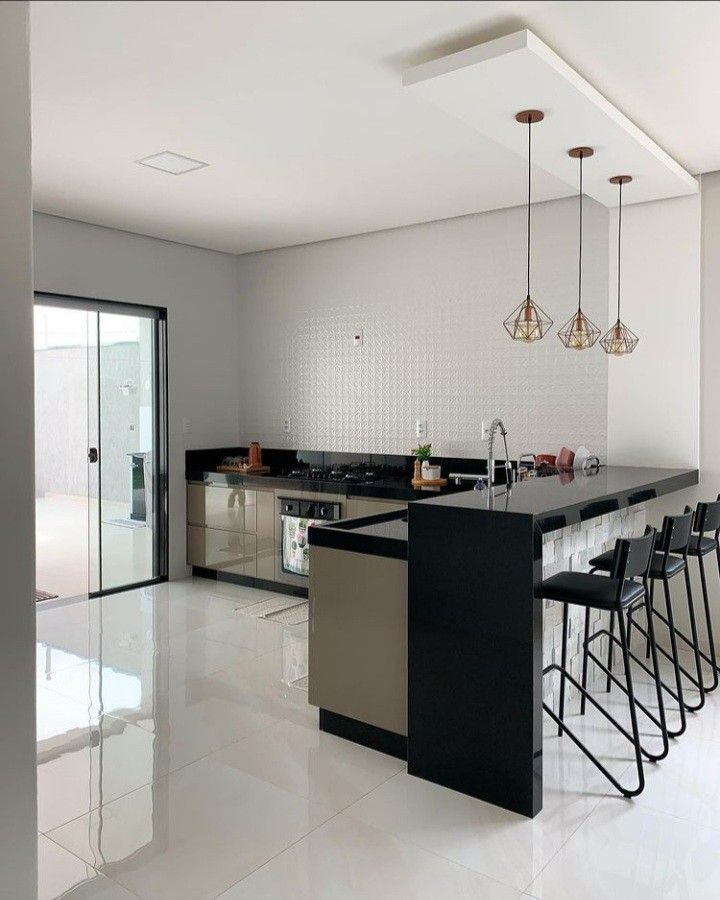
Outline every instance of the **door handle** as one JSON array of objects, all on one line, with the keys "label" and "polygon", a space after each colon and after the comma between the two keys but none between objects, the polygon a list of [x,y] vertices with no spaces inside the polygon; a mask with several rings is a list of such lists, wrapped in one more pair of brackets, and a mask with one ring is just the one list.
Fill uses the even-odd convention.
[{"label": "door handle", "polygon": [[99,456],[97,448],[93,447],[88,449],[87,458],[90,463],[97,463]]}]

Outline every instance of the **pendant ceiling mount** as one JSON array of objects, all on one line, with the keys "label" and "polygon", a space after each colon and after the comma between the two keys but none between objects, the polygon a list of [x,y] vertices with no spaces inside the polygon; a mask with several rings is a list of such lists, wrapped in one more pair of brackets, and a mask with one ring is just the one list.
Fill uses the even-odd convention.
[{"label": "pendant ceiling mount", "polygon": [[522,124],[536,124],[544,120],[544,114],[541,110],[529,109],[517,113],[515,117],[516,121]]},{"label": "pendant ceiling mount", "polygon": [[558,336],[563,345],[567,348],[579,351],[592,347],[597,341],[601,333],[600,329],[590,320],[582,310],[582,274],[583,240],[583,161],[594,154],[593,148],[581,146],[569,149],[568,154],[571,158],[579,160],[579,245],[578,268],[578,306],[576,311],[568,322],[559,329]]},{"label": "pendant ceiling mount", "polygon": [[568,151],[568,156],[575,159],[584,159],[594,155],[594,150],[590,147],[586,147],[575,147]]},{"label": "pendant ceiling mount", "polygon": [[601,340],[600,344],[608,355],[620,356],[632,353],[639,341],[638,336],[631,331],[621,320],[620,315],[621,287],[621,238],[622,216],[622,190],[624,185],[632,182],[632,175],[618,175],[610,178],[609,182],[614,185],[618,185],[619,198],[618,209],[618,264],[617,287],[617,318],[615,322]]},{"label": "pendant ceiling mount", "polygon": [[531,206],[532,184],[532,125],[543,121],[544,113],[539,110],[529,109],[518,112],[515,117],[516,121],[528,127],[528,166],[527,233],[527,294],[525,300],[504,320],[503,325],[512,339],[527,343],[532,343],[542,338],[553,323],[549,316],[531,299],[530,286],[531,262]]}]

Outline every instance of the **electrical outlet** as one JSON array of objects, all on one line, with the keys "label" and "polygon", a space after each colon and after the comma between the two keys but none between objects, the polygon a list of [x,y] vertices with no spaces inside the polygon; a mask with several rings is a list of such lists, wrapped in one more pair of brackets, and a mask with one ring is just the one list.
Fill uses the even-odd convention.
[{"label": "electrical outlet", "polygon": [[283,426],[283,430],[285,434],[290,434],[291,432],[291,420],[288,416],[288,418],[284,419]]},{"label": "electrical outlet", "polygon": [[357,329],[353,335],[353,346],[357,347],[363,345],[363,329]]},{"label": "electrical outlet", "polygon": [[416,438],[426,438],[428,433],[426,420],[416,420]]}]

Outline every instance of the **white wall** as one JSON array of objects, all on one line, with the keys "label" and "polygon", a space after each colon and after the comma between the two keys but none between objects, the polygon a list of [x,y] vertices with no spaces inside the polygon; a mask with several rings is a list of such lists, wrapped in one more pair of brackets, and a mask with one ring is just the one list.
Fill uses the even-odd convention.
[{"label": "white wall", "polygon": [[[699,384],[700,358],[700,249],[701,197],[697,196],[629,206],[623,210],[622,250],[621,318],[641,339],[632,355],[609,359],[608,390],[608,460],[610,464],[698,468],[700,448],[700,407]],[[610,216],[609,322],[615,318],[617,263],[617,212]]]},{"label": "white wall", "polygon": [[[238,444],[238,391],[237,378],[241,307],[238,302],[237,263],[233,256],[37,213],[34,217],[35,237],[35,290],[167,307],[169,359],[170,573],[175,578],[185,573],[185,508],[184,449]],[[191,421],[192,433],[183,434],[182,419]]]},{"label": "white wall", "polygon": [[28,19],[27,2],[0,3],[0,121],[3,127],[0,148],[0,297],[2,312],[0,332],[0,416],[4,465],[0,469],[0,494],[6,514],[0,546],[0,568],[3,574],[2,606],[3,622],[0,632],[0,709],[2,713],[0,744],[0,895],[31,900],[36,897],[37,835],[35,752],[35,655],[33,433],[32,228],[30,154],[31,150]]},{"label": "white wall", "polygon": [[698,491],[703,500],[714,499],[720,492],[720,354],[717,343],[720,332],[720,171],[702,176],[702,301],[701,332],[701,418],[700,441],[701,479]]},{"label": "white wall", "polygon": [[[607,418],[607,359],[599,347],[580,354],[563,348],[556,329],[573,315],[577,302],[577,199],[538,204],[533,213],[533,296],[556,321],[551,334],[531,347],[513,342],[502,327],[502,321],[525,296],[525,209],[517,208],[243,256],[238,259],[243,326],[240,362],[240,432],[242,440],[258,439],[266,445],[377,453],[405,453],[416,442],[415,420],[426,420],[433,445],[443,455],[482,456],[481,420],[501,415],[509,431],[510,452],[557,451],[564,442],[573,448],[583,443],[605,457]],[[602,326],[607,318],[607,210],[589,199],[585,202],[584,308]],[[352,335],[356,328],[364,329],[364,346],[353,348]],[[284,434],[283,421],[291,418],[291,434]]]}]

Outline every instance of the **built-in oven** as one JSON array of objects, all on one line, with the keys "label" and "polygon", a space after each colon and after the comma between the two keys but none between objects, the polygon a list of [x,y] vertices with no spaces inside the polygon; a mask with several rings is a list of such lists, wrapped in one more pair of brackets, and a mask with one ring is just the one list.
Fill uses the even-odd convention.
[{"label": "built-in oven", "polygon": [[323,499],[286,496],[277,496],[277,502],[279,531],[277,545],[276,570],[276,580],[284,583],[307,588],[309,571],[309,548],[308,531],[311,526],[329,521],[336,521],[342,518],[342,503],[336,500],[332,501]]}]

